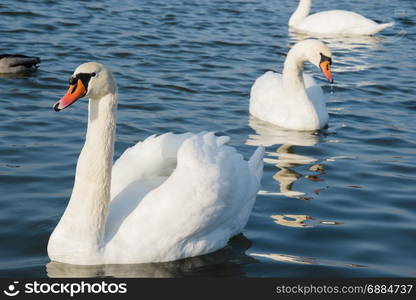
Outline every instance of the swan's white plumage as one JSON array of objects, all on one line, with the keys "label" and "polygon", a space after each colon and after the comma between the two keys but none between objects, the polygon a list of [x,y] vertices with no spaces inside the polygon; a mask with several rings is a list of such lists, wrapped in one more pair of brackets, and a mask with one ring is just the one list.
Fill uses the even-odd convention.
[{"label": "swan's white plumage", "polygon": [[[305,40],[296,44],[289,52],[285,61],[285,66],[283,70],[283,75],[275,72],[269,71],[256,79],[251,89],[249,110],[250,114],[257,118],[284,128],[296,130],[315,130],[323,128],[328,122],[329,117],[326,106],[326,99],[321,88],[316,82],[313,77],[307,74],[303,73],[303,65],[304,61],[308,60],[318,66],[320,61],[314,62],[314,54],[318,54],[323,52],[331,55],[328,48],[322,43],[316,40]],[[286,81],[283,79],[286,75]]]},{"label": "swan's white plumage", "polygon": [[310,104],[301,105],[293,98],[289,95],[286,96],[282,86],[282,75],[276,72],[268,71],[257,79],[251,88],[250,114],[260,119],[277,125],[284,128],[299,130],[312,130],[322,128],[328,121],[328,114],[326,108],[326,101],[321,87],[316,82],[312,76],[306,73],[302,74],[305,85],[307,96],[311,100]]},{"label": "swan's white plumage", "polygon": [[290,28],[297,31],[309,34],[320,34],[355,35],[373,35],[386,28],[394,25],[394,23],[390,23],[380,24],[357,13],[343,10],[332,10],[320,12],[309,15],[311,4],[311,0],[300,0],[298,7],[292,15],[289,21]]},{"label": "swan's white plumage", "polygon": [[[48,245],[48,255],[53,260],[65,263],[84,265],[142,263],[170,261],[204,254],[223,248],[229,239],[240,232],[248,221],[260,184],[262,173],[264,147],[259,147],[248,162],[234,148],[227,145],[228,137],[218,137],[211,133],[166,134],[159,136],[151,136],[125,151],[116,162],[112,164],[117,98],[117,88],[110,71],[102,65],[95,63],[86,63],[77,68],[73,76],[77,78],[77,73],[94,74],[88,83],[89,117],[86,141],[79,157],[73,192],[64,214],[50,237]],[[60,100],[54,107],[64,107]]]},{"label": "swan's white plumage", "polygon": [[[224,144],[227,140],[222,137],[217,137],[212,133],[202,133],[195,135],[188,134],[182,135],[167,134],[157,137],[151,137],[128,150],[127,155],[134,153],[140,158],[147,158],[147,164],[142,167],[138,164],[136,171],[141,179],[134,178],[137,187],[141,181],[151,182],[149,190],[138,196],[129,193],[122,199],[116,200],[129,202],[134,197],[139,203],[123,221],[117,231],[107,242],[104,254],[105,262],[123,262],[128,263],[166,261],[209,253],[225,246],[229,238],[239,233],[245,225],[251,212],[259,185],[262,167],[262,148],[252,160],[253,169],[250,169],[249,163],[233,148]],[[126,169],[120,167],[123,162],[128,160],[124,154],[115,164],[113,172],[114,178],[112,188],[118,177],[132,169],[126,164]],[[112,211],[116,202],[113,200],[110,205],[109,228],[113,225]],[[134,158],[130,167],[136,167]],[[122,249],[133,249],[136,251],[126,251]],[[148,167],[149,163],[155,167]],[[173,173],[169,175],[173,168]]]},{"label": "swan's white plumage", "polygon": [[[192,133],[187,133],[179,135],[175,135],[170,132],[160,136],[153,135],[148,137],[143,141],[125,150],[119,158],[115,162],[112,169],[111,196],[112,201],[121,191],[125,190],[127,186],[138,180],[155,177],[164,177],[170,175],[176,166],[177,151],[185,139],[191,137]],[[144,162],[153,162],[151,163],[142,163]]]}]

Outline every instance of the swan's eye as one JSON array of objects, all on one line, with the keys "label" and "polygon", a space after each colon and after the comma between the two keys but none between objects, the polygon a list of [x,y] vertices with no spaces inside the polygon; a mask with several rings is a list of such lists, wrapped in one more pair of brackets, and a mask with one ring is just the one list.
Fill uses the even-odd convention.
[{"label": "swan's eye", "polygon": [[88,84],[91,78],[92,77],[96,75],[96,73],[77,73],[73,78],[72,76],[70,83],[73,84],[77,83],[78,80],[81,80],[85,88],[88,88]]},{"label": "swan's eye", "polygon": [[328,61],[330,66],[331,64],[332,66],[332,59],[329,57],[321,53],[320,52],[321,58],[320,63],[325,62],[323,61]]},{"label": "swan's eye", "polygon": [[77,78],[75,77],[70,77],[69,82],[70,85],[74,85],[77,81]]}]

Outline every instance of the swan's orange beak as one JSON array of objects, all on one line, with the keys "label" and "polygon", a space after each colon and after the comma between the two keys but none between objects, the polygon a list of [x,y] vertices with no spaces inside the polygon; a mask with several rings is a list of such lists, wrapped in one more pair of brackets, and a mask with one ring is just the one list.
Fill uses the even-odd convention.
[{"label": "swan's orange beak", "polygon": [[70,86],[67,92],[59,101],[55,103],[53,107],[55,111],[59,111],[69,106],[75,102],[77,100],[83,97],[87,92],[87,91],[81,79],[78,79],[74,84],[70,84]]},{"label": "swan's orange beak", "polygon": [[326,60],[320,63],[320,67],[323,73],[327,79],[330,83],[333,83],[334,80],[333,79],[330,68],[330,62]]}]

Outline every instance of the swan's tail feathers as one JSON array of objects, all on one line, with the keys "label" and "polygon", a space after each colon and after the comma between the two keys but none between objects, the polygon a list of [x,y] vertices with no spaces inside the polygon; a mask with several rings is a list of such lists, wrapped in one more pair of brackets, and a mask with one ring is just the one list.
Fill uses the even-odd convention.
[{"label": "swan's tail feathers", "polygon": [[374,33],[376,33],[390,27],[394,26],[395,23],[393,22],[388,22],[390,23],[379,24],[377,27],[377,31]]},{"label": "swan's tail feathers", "polygon": [[218,146],[226,145],[230,140],[231,139],[227,136],[221,136],[216,138],[216,142]]},{"label": "swan's tail feathers", "polygon": [[258,147],[251,157],[248,162],[250,170],[251,170],[258,179],[260,182],[263,172],[263,158],[265,150],[266,149],[262,146],[261,146],[259,147]]}]

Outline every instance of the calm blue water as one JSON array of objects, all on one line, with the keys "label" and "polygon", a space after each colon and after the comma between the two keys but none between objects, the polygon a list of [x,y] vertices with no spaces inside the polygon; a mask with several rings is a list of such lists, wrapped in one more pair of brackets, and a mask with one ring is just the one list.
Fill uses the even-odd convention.
[{"label": "calm blue water", "polygon": [[[305,37],[288,34],[287,21],[298,2],[286,0],[235,1],[93,1],[21,1],[3,0],[0,5],[1,53],[19,53],[39,56],[44,59],[38,72],[27,76],[0,77],[0,276],[165,276],[331,277],[374,276],[416,276],[416,207],[415,203],[416,169],[416,114],[415,73],[416,33],[415,25],[416,1],[409,0],[379,1],[314,1],[314,11],[333,8],[354,10],[378,21],[396,21],[396,26],[372,38],[325,39],[333,53],[335,86],[330,87],[316,68],[306,67],[319,79],[329,97],[330,124],[328,129],[317,134],[288,132],[250,118],[248,114],[249,91],[253,81],[267,69],[281,70],[285,54],[293,43]],[[127,147],[154,133],[210,130],[231,136],[231,144],[248,157],[256,144],[266,144],[267,152],[262,189],[244,234],[234,239],[227,248],[210,255],[173,263],[119,266],[79,267],[49,262],[46,252],[48,238],[64,210],[72,190],[76,160],[83,143],[86,126],[87,101],[83,100],[62,113],[56,114],[51,107],[66,91],[68,78],[79,64],[87,61],[98,61],[110,66],[118,82],[120,98],[116,150],[117,157]]]}]

